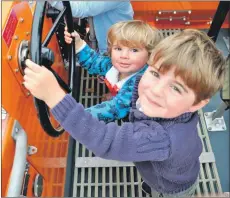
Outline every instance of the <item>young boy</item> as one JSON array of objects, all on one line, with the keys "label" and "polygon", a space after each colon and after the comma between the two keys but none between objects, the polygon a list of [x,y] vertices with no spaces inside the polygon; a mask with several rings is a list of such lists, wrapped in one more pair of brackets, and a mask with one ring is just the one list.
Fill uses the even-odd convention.
[{"label": "young boy", "polygon": [[210,98],[222,87],[224,79],[225,67],[225,61],[222,55],[216,48],[214,44],[205,33],[195,30],[188,29],[164,39],[157,45],[150,57],[149,66],[142,78],[138,76],[134,89],[132,100],[132,106],[129,118],[130,122],[126,122],[119,126],[114,122],[106,124],[92,117],[92,115],[85,111],[83,106],[75,101],[70,95],[65,94],[50,71],[28,60],[26,62],[27,67],[25,70],[25,85],[31,92],[36,97],[46,102],[55,118],[65,129],[71,136],[91,150],[98,156],[103,158],[124,161],[130,161],[134,162],[144,181],[151,187],[152,191],[153,197],[183,197],[192,196],[195,190],[197,183],[200,164],[199,157],[202,151],[202,144],[197,131],[198,116],[197,111],[208,103]]},{"label": "young boy", "polygon": [[[103,56],[97,53],[84,42],[76,32],[72,33],[75,38],[76,53],[77,61],[83,68],[87,69],[90,74],[105,75],[105,82],[110,91],[111,97],[106,101],[86,109],[89,112],[95,117],[106,122],[110,122],[119,119],[123,118],[128,115],[130,108],[133,88],[138,74],[143,74],[147,67],[147,63],[150,53],[156,45],[162,38],[160,32],[143,21],[135,20],[130,21],[125,21],[114,24],[108,31],[108,51],[111,56]],[[70,33],[66,29],[64,33],[66,42],[71,44],[72,40]]]}]

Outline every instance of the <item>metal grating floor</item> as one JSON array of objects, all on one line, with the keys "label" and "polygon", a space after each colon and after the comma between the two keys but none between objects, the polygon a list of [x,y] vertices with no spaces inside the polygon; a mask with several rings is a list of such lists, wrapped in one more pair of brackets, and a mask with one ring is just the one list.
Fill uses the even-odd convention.
[{"label": "metal grating floor", "polygon": [[[95,156],[91,151],[87,150],[84,146],[77,142],[76,143],[76,154],[74,180],[73,197],[148,197],[141,189],[141,177],[132,163],[114,161],[112,160],[105,160]],[[196,196],[206,196],[213,194],[222,193],[222,190],[215,162],[215,158],[211,146],[208,134],[204,120],[203,112],[199,110],[200,120],[198,127],[199,134],[202,140],[203,147],[203,151],[200,157],[200,165],[201,167],[199,177],[199,185],[196,190]],[[88,107],[101,102],[102,95],[108,91],[105,86],[97,81],[97,77],[88,74],[86,70],[82,69],[81,77],[80,102],[86,107]],[[166,30],[161,30],[164,36],[168,36],[182,30],[176,29]]]}]

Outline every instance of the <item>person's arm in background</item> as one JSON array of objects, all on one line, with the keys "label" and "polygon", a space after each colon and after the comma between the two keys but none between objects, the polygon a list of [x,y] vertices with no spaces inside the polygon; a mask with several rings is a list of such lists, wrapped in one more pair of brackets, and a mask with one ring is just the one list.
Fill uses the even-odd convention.
[{"label": "person's arm in background", "polygon": [[[86,18],[84,17],[94,16],[98,15],[102,13],[119,8],[123,4],[127,2],[123,1],[125,2],[119,1],[78,1],[69,1],[70,3],[73,17]],[[63,5],[62,2],[58,1],[49,1],[50,5],[56,8],[57,9],[61,10],[63,9]]]}]

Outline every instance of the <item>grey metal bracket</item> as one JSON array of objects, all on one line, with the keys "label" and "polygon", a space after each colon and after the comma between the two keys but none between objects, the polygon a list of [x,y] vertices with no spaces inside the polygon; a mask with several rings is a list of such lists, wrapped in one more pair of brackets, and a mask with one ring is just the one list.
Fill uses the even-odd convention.
[{"label": "grey metal bracket", "polygon": [[24,177],[24,173],[26,169],[26,164],[27,148],[27,137],[26,133],[22,128],[17,120],[15,120],[12,133],[12,136],[15,141],[15,152],[14,159],[12,167],[11,174],[9,181],[9,185],[6,197],[18,197],[21,195],[21,191],[23,184]]},{"label": "grey metal bracket", "polygon": [[222,116],[218,118],[213,119],[215,120],[212,119],[213,115],[216,112],[214,111],[212,112],[205,112],[204,115],[205,121],[207,128],[208,131],[225,131],[227,128],[225,122],[224,117]]},{"label": "grey metal bracket", "polygon": [[229,43],[230,41],[228,36],[224,37],[223,38],[223,39],[225,43],[228,50],[229,52],[230,50]]}]

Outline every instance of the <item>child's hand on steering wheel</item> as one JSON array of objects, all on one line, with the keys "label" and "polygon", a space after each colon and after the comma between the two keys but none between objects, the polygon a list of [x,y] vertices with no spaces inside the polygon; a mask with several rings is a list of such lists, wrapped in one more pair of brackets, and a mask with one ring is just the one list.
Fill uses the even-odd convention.
[{"label": "child's hand on steering wheel", "polygon": [[84,43],[85,42],[81,39],[79,34],[75,31],[70,34],[68,31],[67,26],[65,26],[64,36],[65,40],[65,41],[67,44],[71,44],[74,36],[75,40],[75,50],[78,51],[78,50]]}]

